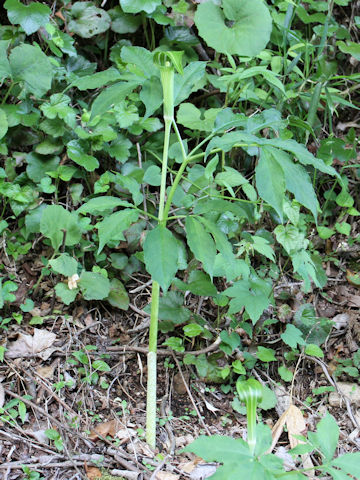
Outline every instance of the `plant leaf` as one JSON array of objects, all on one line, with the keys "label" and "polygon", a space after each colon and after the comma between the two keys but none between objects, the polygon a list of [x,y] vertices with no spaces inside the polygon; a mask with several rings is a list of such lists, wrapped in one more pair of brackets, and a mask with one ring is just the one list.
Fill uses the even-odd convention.
[{"label": "plant leaf", "polygon": [[72,257],[66,253],[63,253],[55,259],[49,261],[49,263],[55,272],[56,272],[67,277],[71,277],[73,275],[77,272],[78,262]]},{"label": "plant leaf", "polygon": [[186,226],[187,242],[196,259],[202,262],[205,271],[212,277],[213,275],[216,253],[215,243],[210,234],[206,232],[202,224],[197,218],[188,216],[185,223]]},{"label": "plant leaf", "polygon": [[283,219],[283,209],[282,205],[285,192],[285,178],[283,170],[271,154],[266,149],[262,149],[260,155],[259,161],[255,169],[256,179],[256,186],[260,197],[270,204],[276,211],[279,215],[282,222]]},{"label": "plant leaf", "polygon": [[97,97],[94,101],[91,108],[91,119],[98,115],[101,115],[106,112],[114,105],[118,104],[137,86],[137,82],[120,82],[105,88]]},{"label": "plant leaf", "polygon": [[[204,39],[209,46],[219,52],[244,56],[254,56],[261,52],[266,46],[270,38],[272,26],[271,16],[264,2],[260,0],[253,0],[250,2],[246,0],[222,0],[222,9],[211,1],[200,4],[197,9],[194,20],[199,31],[199,35]],[[226,26],[226,20],[231,23],[231,27]]]},{"label": "plant leaf", "polygon": [[131,207],[132,205],[128,202],[117,197],[109,196],[102,196],[93,198],[88,201],[81,206],[76,212],[84,214],[89,213],[93,215],[98,215],[105,211],[112,210],[118,206]]},{"label": "plant leaf", "polygon": [[48,23],[51,12],[50,7],[38,2],[31,2],[31,4],[27,5],[22,4],[19,0],[6,0],[4,6],[7,10],[8,17],[11,23],[15,25],[19,23],[27,35],[34,33],[42,26],[44,26]]},{"label": "plant leaf", "polygon": [[67,145],[67,151],[69,158],[79,165],[83,167],[90,172],[94,171],[95,169],[99,167],[99,163],[95,156],[89,155],[85,152],[85,148],[83,148],[81,143],[77,140],[71,140]]},{"label": "plant leaf", "polygon": [[50,205],[43,211],[40,223],[40,229],[41,233],[51,240],[52,247],[57,251],[63,241],[64,235],[64,229],[66,232],[65,245],[70,246],[74,245],[80,241],[81,235],[81,231],[78,224],[77,216],[64,209],[61,205]]},{"label": "plant leaf", "polygon": [[147,13],[152,13],[161,4],[161,0],[120,0],[120,5],[124,12],[129,13],[138,13],[144,11]]},{"label": "plant leaf", "polygon": [[109,279],[105,277],[101,274],[92,272],[86,272],[84,269],[78,282],[82,293],[85,300],[101,300],[105,298],[109,295],[110,291],[110,283]]},{"label": "plant leaf", "polygon": [[139,214],[136,210],[132,209],[124,209],[107,217],[102,221],[97,224],[98,231],[99,237],[99,243],[98,254],[100,253],[106,244],[111,241],[125,241],[125,238],[123,232],[129,228],[132,223],[136,222],[139,216]]},{"label": "plant leaf", "polygon": [[166,292],[174,278],[178,268],[177,264],[178,258],[178,244],[170,231],[161,225],[159,225],[147,234],[144,244],[144,257],[146,268],[154,280],[158,282],[164,292]]},{"label": "plant leaf", "polygon": [[71,19],[67,26],[70,32],[73,32],[83,38],[90,38],[109,29],[111,23],[111,19],[108,13],[103,9],[95,7],[92,2],[88,1],[74,2],[70,11]]},{"label": "plant leaf", "polygon": [[[18,81],[24,82],[24,87],[29,93],[33,93],[36,97],[40,98],[50,89],[53,76],[53,66],[48,57],[41,51],[39,47],[23,43],[12,50],[9,57],[12,74],[14,81],[20,82]],[[33,68],[35,64],[37,68]]]}]

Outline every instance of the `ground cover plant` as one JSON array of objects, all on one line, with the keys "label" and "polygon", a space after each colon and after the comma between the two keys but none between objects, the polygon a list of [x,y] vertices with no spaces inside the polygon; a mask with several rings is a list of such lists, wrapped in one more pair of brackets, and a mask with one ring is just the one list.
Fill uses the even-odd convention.
[{"label": "ground cover plant", "polygon": [[[48,2],[6,0],[0,12],[0,141],[1,259],[0,270],[1,346],[0,418],[5,442],[1,451],[8,478],[63,478],[132,478],[136,472],[147,478],[186,478],[199,467],[190,452],[213,464],[211,478],[231,479],[245,473],[253,478],[360,478],[358,396],[360,334],[356,314],[359,304],[358,232],[357,93],[359,52],[357,28],[360,16],[356,2],[229,0],[200,2],[167,0]],[[176,421],[191,425],[193,438],[184,438]],[[185,407],[177,397],[183,386],[190,403]],[[15,460],[10,438],[21,446]],[[202,401],[211,416],[198,409]],[[165,406],[174,404],[177,416]]]}]

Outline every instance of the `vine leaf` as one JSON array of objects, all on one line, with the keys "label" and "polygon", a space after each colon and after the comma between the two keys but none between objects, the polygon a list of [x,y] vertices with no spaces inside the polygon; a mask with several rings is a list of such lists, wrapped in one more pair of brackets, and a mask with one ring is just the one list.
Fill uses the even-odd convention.
[{"label": "vine leaf", "polygon": [[262,0],[253,0],[250,2],[247,0],[223,0],[222,5],[222,9],[210,1],[200,4],[197,9],[194,20],[200,35],[210,47],[215,49],[218,52],[246,56],[254,56],[261,52],[269,41],[272,27],[271,17],[267,7]]}]

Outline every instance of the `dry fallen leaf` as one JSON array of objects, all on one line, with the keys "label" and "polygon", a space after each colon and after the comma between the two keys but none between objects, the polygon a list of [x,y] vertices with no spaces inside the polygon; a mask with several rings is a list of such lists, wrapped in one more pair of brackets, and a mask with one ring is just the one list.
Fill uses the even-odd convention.
[{"label": "dry fallen leaf", "polygon": [[[300,435],[304,435],[307,429],[301,410],[294,405],[290,405],[288,409],[284,412],[274,426],[272,430],[273,442],[268,452],[271,452],[275,446],[284,429],[286,423],[291,449],[304,442],[294,437]],[[301,455],[304,468],[308,469],[312,469],[314,466],[311,459],[308,455]],[[313,470],[306,473],[310,477],[314,476]]]},{"label": "dry fallen leaf", "polygon": [[179,480],[179,475],[174,474],[170,472],[162,471],[161,471],[156,474],[156,480]]},{"label": "dry fallen leaf", "polygon": [[115,419],[113,420],[107,421],[97,425],[94,429],[90,431],[89,439],[94,440],[98,439],[99,438],[108,436],[108,435],[114,438],[120,428],[120,423]]},{"label": "dry fallen leaf", "polygon": [[85,467],[86,475],[89,480],[94,480],[103,478],[102,477],[102,473],[100,469],[96,467],[90,466],[92,467],[87,467],[85,464]]},{"label": "dry fallen leaf", "polygon": [[47,379],[51,379],[53,376],[55,368],[55,365],[51,365],[49,366],[43,366],[39,367],[36,369],[36,373],[42,377]]},{"label": "dry fallen leaf", "polygon": [[[36,329],[35,327],[33,336],[20,333],[16,341],[10,344],[6,352],[5,351],[5,356],[9,358],[17,358],[31,354],[38,354],[42,351],[41,358],[46,359],[49,357],[54,350],[48,348],[56,341],[56,335],[53,333],[45,329]],[[46,350],[51,350],[50,353]]]}]

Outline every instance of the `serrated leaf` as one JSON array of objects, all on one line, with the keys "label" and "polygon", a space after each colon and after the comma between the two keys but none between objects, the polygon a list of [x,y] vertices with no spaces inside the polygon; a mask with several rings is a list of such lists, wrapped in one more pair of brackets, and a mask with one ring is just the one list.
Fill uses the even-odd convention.
[{"label": "serrated leaf", "polygon": [[212,277],[214,269],[216,250],[215,243],[210,234],[206,232],[201,222],[194,217],[187,216],[185,224],[186,226],[187,242],[194,255],[203,265],[205,271]]},{"label": "serrated leaf", "polygon": [[[263,50],[270,39],[272,24],[270,13],[264,2],[260,0],[253,0],[249,2],[246,0],[222,0],[222,8],[211,2],[201,3],[198,7],[194,19],[200,35],[206,42],[209,46],[219,52],[244,56],[255,56]],[[227,22],[231,22],[231,26],[228,26]]]},{"label": "serrated leaf", "polygon": [[107,372],[111,371],[111,369],[109,365],[104,361],[100,360],[94,360],[91,365],[93,370],[96,370],[102,372]]},{"label": "serrated leaf", "polygon": [[78,262],[72,257],[66,253],[63,253],[55,259],[48,261],[54,271],[64,276],[69,277],[73,275],[77,272]]},{"label": "serrated leaf", "polygon": [[267,362],[276,361],[275,352],[273,349],[262,347],[263,346],[258,346],[257,349],[257,358],[263,362]]},{"label": "serrated leaf", "polygon": [[39,2],[32,2],[28,5],[23,4],[17,0],[7,0],[4,4],[4,8],[7,9],[7,14],[11,23],[15,25],[20,24],[26,34],[29,35],[36,32],[41,26],[45,26],[49,21],[51,11],[49,7]]},{"label": "serrated leaf", "polygon": [[305,349],[305,353],[310,356],[318,357],[322,358],[324,357],[324,353],[323,352],[319,346],[315,344],[307,344]]},{"label": "serrated leaf", "polygon": [[279,368],[278,366],[278,372],[280,376],[285,382],[289,382],[291,381],[293,377],[293,373],[288,369],[284,366],[280,366]]},{"label": "serrated leaf", "polygon": [[78,282],[82,293],[85,300],[101,300],[105,298],[109,295],[110,289],[110,280],[99,273],[89,272],[83,271]]},{"label": "serrated leaf", "polygon": [[286,327],[285,332],[281,334],[281,337],[284,342],[292,348],[294,349],[299,345],[304,345],[305,343],[302,332],[292,324],[287,324]]},{"label": "serrated leaf", "polygon": [[177,264],[178,258],[178,246],[176,241],[171,232],[163,226],[159,225],[147,234],[144,244],[144,257],[146,268],[154,280],[158,282],[164,292],[166,292],[174,278],[178,268]]},{"label": "serrated leaf", "polygon": [[244,306],[254,325],[257,322],[263,312],[268,306],[270,302],[269,298],[272,290],[271,285],[258,277],[253,276],[253,277],[235,282],[233,286],[225,290],[223,293],[233,298],[230,302],[229,314],[234,313],[238,313]]},{"label": "serrated leaf", "polygon": [[98,255],[102,250],[108,241],[115,241],[126,240],[123,232],[129,228],[132,223],[136,222],[139,216],[139,214],[136,210],[132,209],[125,209],[108,216],[103,221],[98,223],[97,225],[99,237],[99,242]]}]

